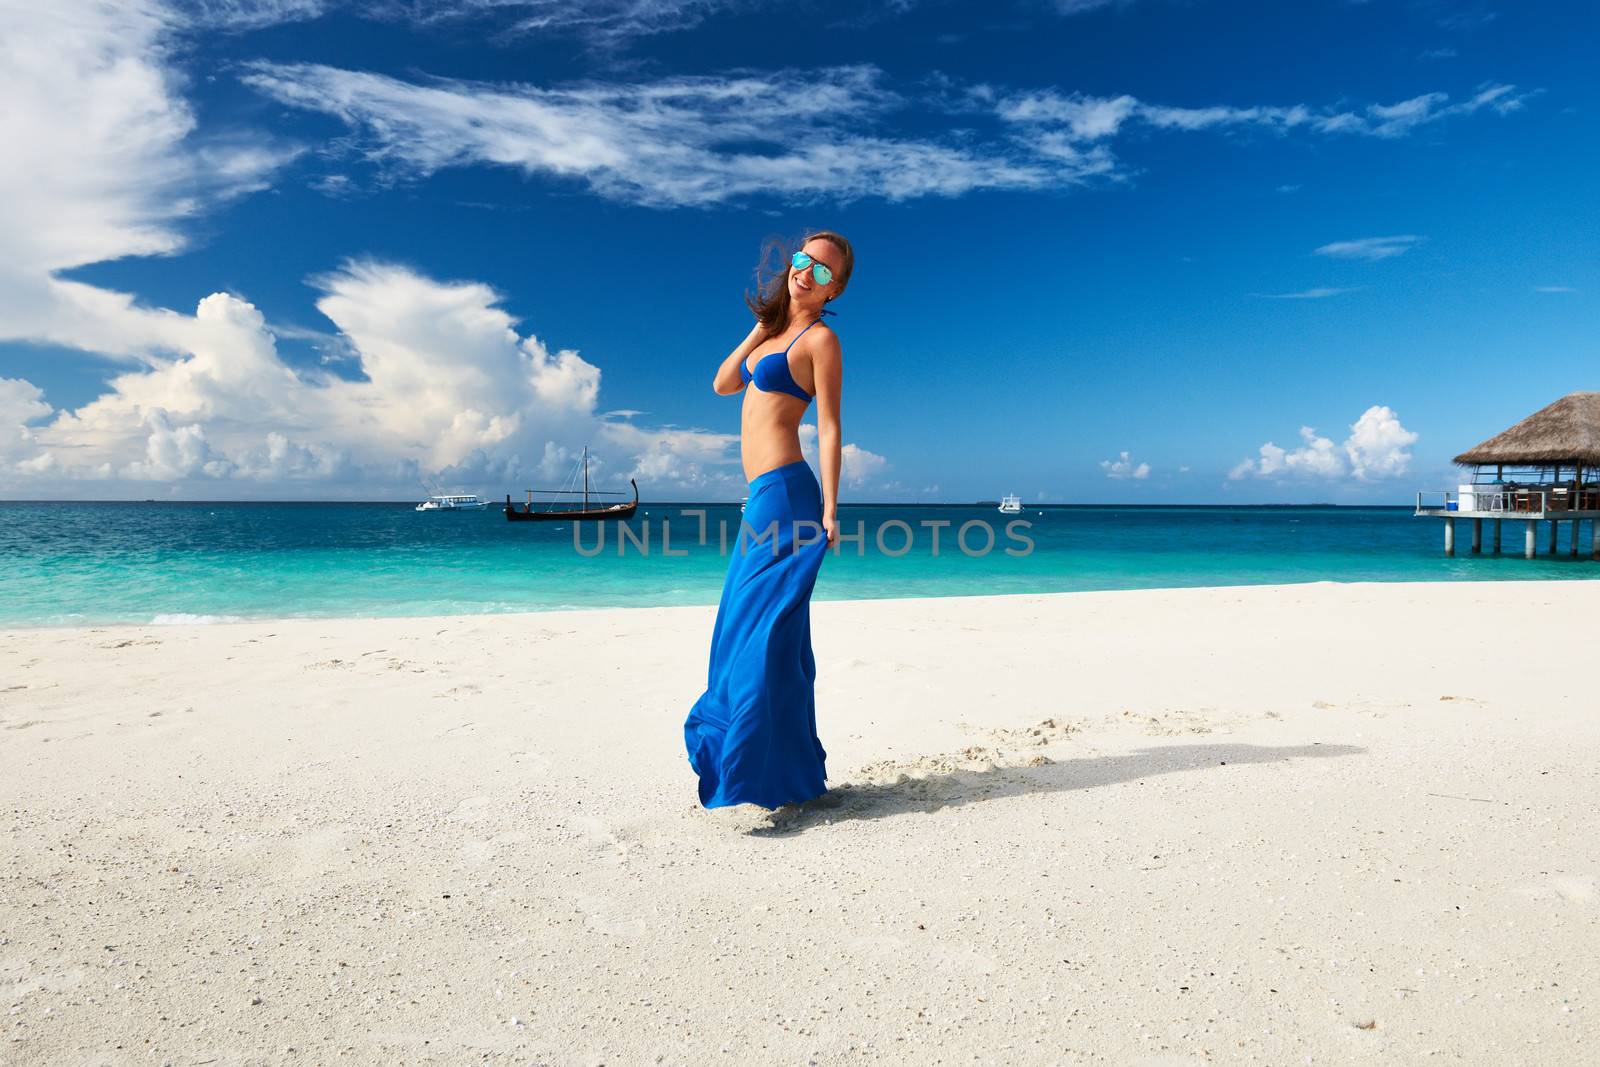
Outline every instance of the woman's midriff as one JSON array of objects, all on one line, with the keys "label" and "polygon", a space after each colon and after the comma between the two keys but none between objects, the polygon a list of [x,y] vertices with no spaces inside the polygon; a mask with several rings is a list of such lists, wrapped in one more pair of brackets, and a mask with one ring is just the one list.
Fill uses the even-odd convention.
[{"label": "woman's midriff", "polygon": [[766,471],[803,458],[800,447],[798,429],[808,406],[796,398],[781,394],[764,393],[747,387],[741,414],[741,455],[747,481],[752,481]]}]

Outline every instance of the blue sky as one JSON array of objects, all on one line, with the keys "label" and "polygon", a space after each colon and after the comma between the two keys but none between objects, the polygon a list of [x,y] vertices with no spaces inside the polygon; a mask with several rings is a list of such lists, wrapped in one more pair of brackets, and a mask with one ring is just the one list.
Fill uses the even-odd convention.
[{"label": "blue sky", "polygon": [[834,324],[845,348],[845,500],[967,500],[1013,492],[1047,502],[1405,502],[1416,489],[1450,485],[1449,457],[1567,391],[1596,387],[1600,242],[1594,186],[1599,86],[1579,68],[1600,27],[1595,5],[1395,0],[1234,3],[1165,0],[797,5],[721,0],[345,2],[334,0],[213,0],[197,3],[65,4],[0,13],[0,139],[17,151],[0,184],[0,493],[8,497],[408,498],[426,481],[495,495],[561,478],[586,443],[610,481],[635,476],[652,500],[739,497],[738,401],[713,395],[709,377],[750,324],[741,299],[762,238],[828,226],[853,239],[859,264]]}]

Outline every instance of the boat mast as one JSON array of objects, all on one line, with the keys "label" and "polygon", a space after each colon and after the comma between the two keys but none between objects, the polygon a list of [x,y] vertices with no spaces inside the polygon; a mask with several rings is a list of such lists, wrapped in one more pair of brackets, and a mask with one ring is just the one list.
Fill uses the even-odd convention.
[{"label": "boat mast", "polygon": [[585,446],[583,452],[584,480],[584,489],[583,510],[588,511],[588,498],[589,482],[587,462],[587,447]]}]

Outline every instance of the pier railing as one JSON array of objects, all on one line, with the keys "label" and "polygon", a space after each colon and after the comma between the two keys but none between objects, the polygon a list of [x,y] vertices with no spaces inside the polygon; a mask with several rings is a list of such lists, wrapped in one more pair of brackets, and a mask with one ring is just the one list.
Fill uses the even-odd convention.
[{"label": "pier railing", "polygon": [[1458,491],[1418,491],[1416,509],[1419,514],[1429,511],[1480,513],[1539,514],[1554,512],[1600,510],[1600,489],[1588,488],[1577,490],[1565,487],[1523,487],[1473,492],[1465,495]]}]

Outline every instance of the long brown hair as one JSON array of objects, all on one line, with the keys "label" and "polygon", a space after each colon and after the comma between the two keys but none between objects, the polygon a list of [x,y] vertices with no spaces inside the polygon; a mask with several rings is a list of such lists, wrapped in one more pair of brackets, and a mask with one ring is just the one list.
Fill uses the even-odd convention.
[{"label": "long brown hair", "polygon": [[830,301],[843,293],[853,269],[853,251],[848,239],[833,231],[820,230],[807,232],[797,243],[783,237],[769,237],[764,243],[755,271],[756,291],[745,295],[747,304],[770,336],[787,327],[791,301],[788,282],[791,254],[812,240],[821,239],[833,244],[839,251],[838,262],[833,265],[834,281],[838,287]]}]

